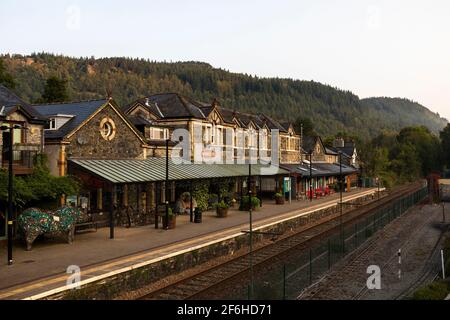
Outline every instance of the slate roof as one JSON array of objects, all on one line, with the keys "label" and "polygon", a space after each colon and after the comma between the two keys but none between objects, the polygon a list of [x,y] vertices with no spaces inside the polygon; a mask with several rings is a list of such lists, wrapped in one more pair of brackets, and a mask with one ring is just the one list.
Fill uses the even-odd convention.
[{"label": "slate roof", "polygon": [[77,102],[48,104],[36,105],[34,106],[40,113],[48,118],[48,117],[59,114],[70,115],[75,116],[57,130],[45,130],[45,139],[61,139],[77,128],[80,124],[90,116],[99,108],[108,102],[108,99],[98,99],[100,100],[81,101]]},{"label": "slate roof", "polygon": [[317,139],[320,137],[316,136],[303,136],[302,147],[305,152],[309,153],[313,151],[317,141]]},{"label": "slate roof", "polygon": [[163,94],[159,94],[153,95],[148,97],[149,101],[153,103],[159,110],[162,114],[164,118],[192,118],[205,119],[206,115],[202,112],[201,107],[207,107],[208,105],[180,95],[175,93],[167,93]]},{"label": "slate roof", "polygon": [[201,106],[200,108],[205,117],[208,117],[214,108],[214,106]]},{"label": "slate roof", "polygon": [[334,147],[330,148],[326,148],[328,149],[335,152],[337,154],[339,154],[339,152],[342,152],[342,154],[344,157],[351,158],[353,155],[354,151],[354,147]]},{"label": "slate roof", "polygon": [[233,119],[237,114],[237,112],[233,110],[224,108],[222,107],[217,107],[218,110],[221,114],[225,122],[229,123],[233,123]]},{"label": "slate roof", "polygon": [[142,125],[147,126],[160,126],[157,122],[147,118],[143,117],[139,115],[127,115],[128,119],[129,119],[133,125],[138,126]]},{"label": "slate roof", "polygon": [[332,148],[328,147],[325,147],[325,153],[329,155],[338,155],[338,152]]},{"label": "slate roof", "polygon": [[283,125],[283,128],[287,131],[288,131],[290,126],[291,126],[291,122],[287,121],[281,121],[279,122],[282,127]]},{"label": "slate roof", "polygon": [[269,129],[277,129],[281,132],[288,132],[290,122],[285,122],[281,123],[264,114],[256,114],[237,111],[221,107],[215,99],[213,103],[203,103],[176,93],[164,93],[152,95],[139,99],[121,109],[126,113],[137,103],[143,104],[146,108],[160,119],[193,118],[205,120],[210,115],[215,105],[226,123],[232,123],[235,117],[240,126],[247,127],[251,121],[255,124],[257,128],[263,128],[266,124]]},{"label": "slate roof", "polygon": [[287,132],[287,129],[282,126],[278,121],[264,114],[260,114],[259,117],[266,122],[267,126],[272,130],[273,129],[277,129],[281,132]]},{"label": "slate roof", "polygon": [[24,105],[29,105],[21,99],[10,90],[2,85],[0,83],[0,106],[4,106],[9,107],[7,106]]},{"label": "slate roof", "polygon": [[354,153],[354,146],[345,146],[342,148],[337,148],[340,150],[345,154],[349,156],[350,157],[352,157]]},{"label": "slate roof", "polygon": [[5,106],[4,115],[7,115],[19,109],[25,112],[23,113],[28,116],[29,120],[34,121],[44,122],[45,118],[38,112],[32,106],[21,99],[10,90],[2,85],[0,85],[0,111],[4,105]]}]

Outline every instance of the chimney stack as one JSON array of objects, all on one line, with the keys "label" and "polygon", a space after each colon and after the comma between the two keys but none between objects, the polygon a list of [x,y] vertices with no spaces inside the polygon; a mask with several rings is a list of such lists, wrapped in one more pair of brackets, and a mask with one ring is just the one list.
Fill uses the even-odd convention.
[{"label": "chimney stack", "polygon": [[333,147],[338,148],[343,148],[345,145],[344,139],[340,137],[341,138],[336,138],[333,143]]}]

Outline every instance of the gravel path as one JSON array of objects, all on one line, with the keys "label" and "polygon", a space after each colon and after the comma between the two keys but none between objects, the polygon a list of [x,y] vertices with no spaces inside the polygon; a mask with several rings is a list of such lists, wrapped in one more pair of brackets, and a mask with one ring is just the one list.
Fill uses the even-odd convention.
[{"label": "gravel path", "polygon": [[[386,300],[404,298],[413,291],[415,287],[432,280],[436,273],[439,265],[438,247],[444,227],[442,223],[442,207],[438,205],[427,205],[423,206],[416,206],[378,232],[368,241],[333,267],[319,282],[308,288],[300,295],[299,299],[343,299]],[[366,269],[370,265],[376,265],[380,267],[381,275],[381,289],[367,289],[366,282],[369,276]],[[446,221],[450,221],[449,209],[446,213]],[[401,248],[401,264],[399,264],[398,252]]]}]

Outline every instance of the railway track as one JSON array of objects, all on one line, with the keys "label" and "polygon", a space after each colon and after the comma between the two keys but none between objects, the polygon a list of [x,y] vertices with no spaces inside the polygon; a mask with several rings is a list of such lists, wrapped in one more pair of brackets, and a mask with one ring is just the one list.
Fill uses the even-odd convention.
[{"label": "railway track", "polygon": [[446,233],[450,229],[447,226],[442,232],[438,240],[433,248],[431,253],[428,258],[422,271],[420,276],[405,290],[395,297],[396,300],[406,299],[412,296],[415,290],[427,283],[430,283],[439,277],[440,267],[439,263],[440,247],[443,238]]},{"label": "railway track", "polygon": [[274,259],[278,259],[293,249],[301,249],[313,241],[317,241],[331,233],[340,227],[341,222],[345,225],[361,218],[372,211],[377,210],[395,200],[422,188],[422,183],[416,183],[401,187],[393,191],[388,195],[378,200],[372,200],[360,207],[349,211],[341,216],[335,215],[321,219],[318,223],[300,229],[299,231],[279,239],[277,241],[254,250],[251,257],[249,253],[236,257],[223,263],[219,264],[192,276],[177,281],[155,291],[146,294],[137,299],[142,300],[181,300],[196,299],[213,288],[246,274],[249,270],[251,258],[254,268],[269,262]]},{"label": "railway track", "polygon": [[[389,274],[389,270],[393,275],[398,268],[397,260],[398,258],[397,254],[393,254],[381,267],[381,270],[384,270],[385,273]],[[411,243],[413,239],[412,234],[414,234],[425,228],[426,224],[424,224],[417,229],[412,232],[410,237],[403,243],[401,247],[403,252],[407,252],[410,248]],[[370,245],[355,258],[357,260],[364,256],[371,255],[378,248],[374,245]],[[352,297],[352,300],[359,300],[363,298],[365,294],[369,291],[367,286],[362,286],[360,290]],[[428,224],[432,219],[432,215],[428,219]],[[400,298],[401,296],[400,294],[396,299]],[[419,205],[423,207],[423,203]],[[376,242],[376,239],[372,240]],[[436,243],[435,249],[437,245]]]}]

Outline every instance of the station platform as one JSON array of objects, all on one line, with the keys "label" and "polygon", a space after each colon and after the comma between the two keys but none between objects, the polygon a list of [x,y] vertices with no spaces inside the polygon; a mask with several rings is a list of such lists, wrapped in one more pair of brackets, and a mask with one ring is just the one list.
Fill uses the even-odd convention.
[{"label": "station platform", "polygon": [[[127,228],[115,228],[115,239],[109,239],[109,228],[102,228],[95,232],[77,234],[73,243],[69,245],[60,239],[47,239],[43,241],[36,241],[31,251],[26,251],[24,245],[20,243],[15,244],[13,255],[14,265],[6,265],[6,248],[0,248],[0,257],[4,258],[0,265],[0,299],[40,299],[67,290],[66,282],[70,274],[66,273],[68,266],[75,265],[81,268],[81,285],[100,280],[172,257],[184,253],[241,235],[243,230],[247,230],[249,217],[247,212],[230,209],[227,218],[217,218],[214,211],[204,212],[202,223],[190,223],[188,215],[177,216],[176,229],[169,230],[155,229],[153,225]],[[326,207],[337,205],[340,195],[336,193],[320,199],[316,199],[311,202],[306,200],[287,202],[283,205],[277,205],[273,201],[264,201],[263,206],[253,213],[253,226],[255,230],[301,216]],[[349,201],[361,197],[376,193],[377,188],[353,189],[343,195],[343,201]]]}]

